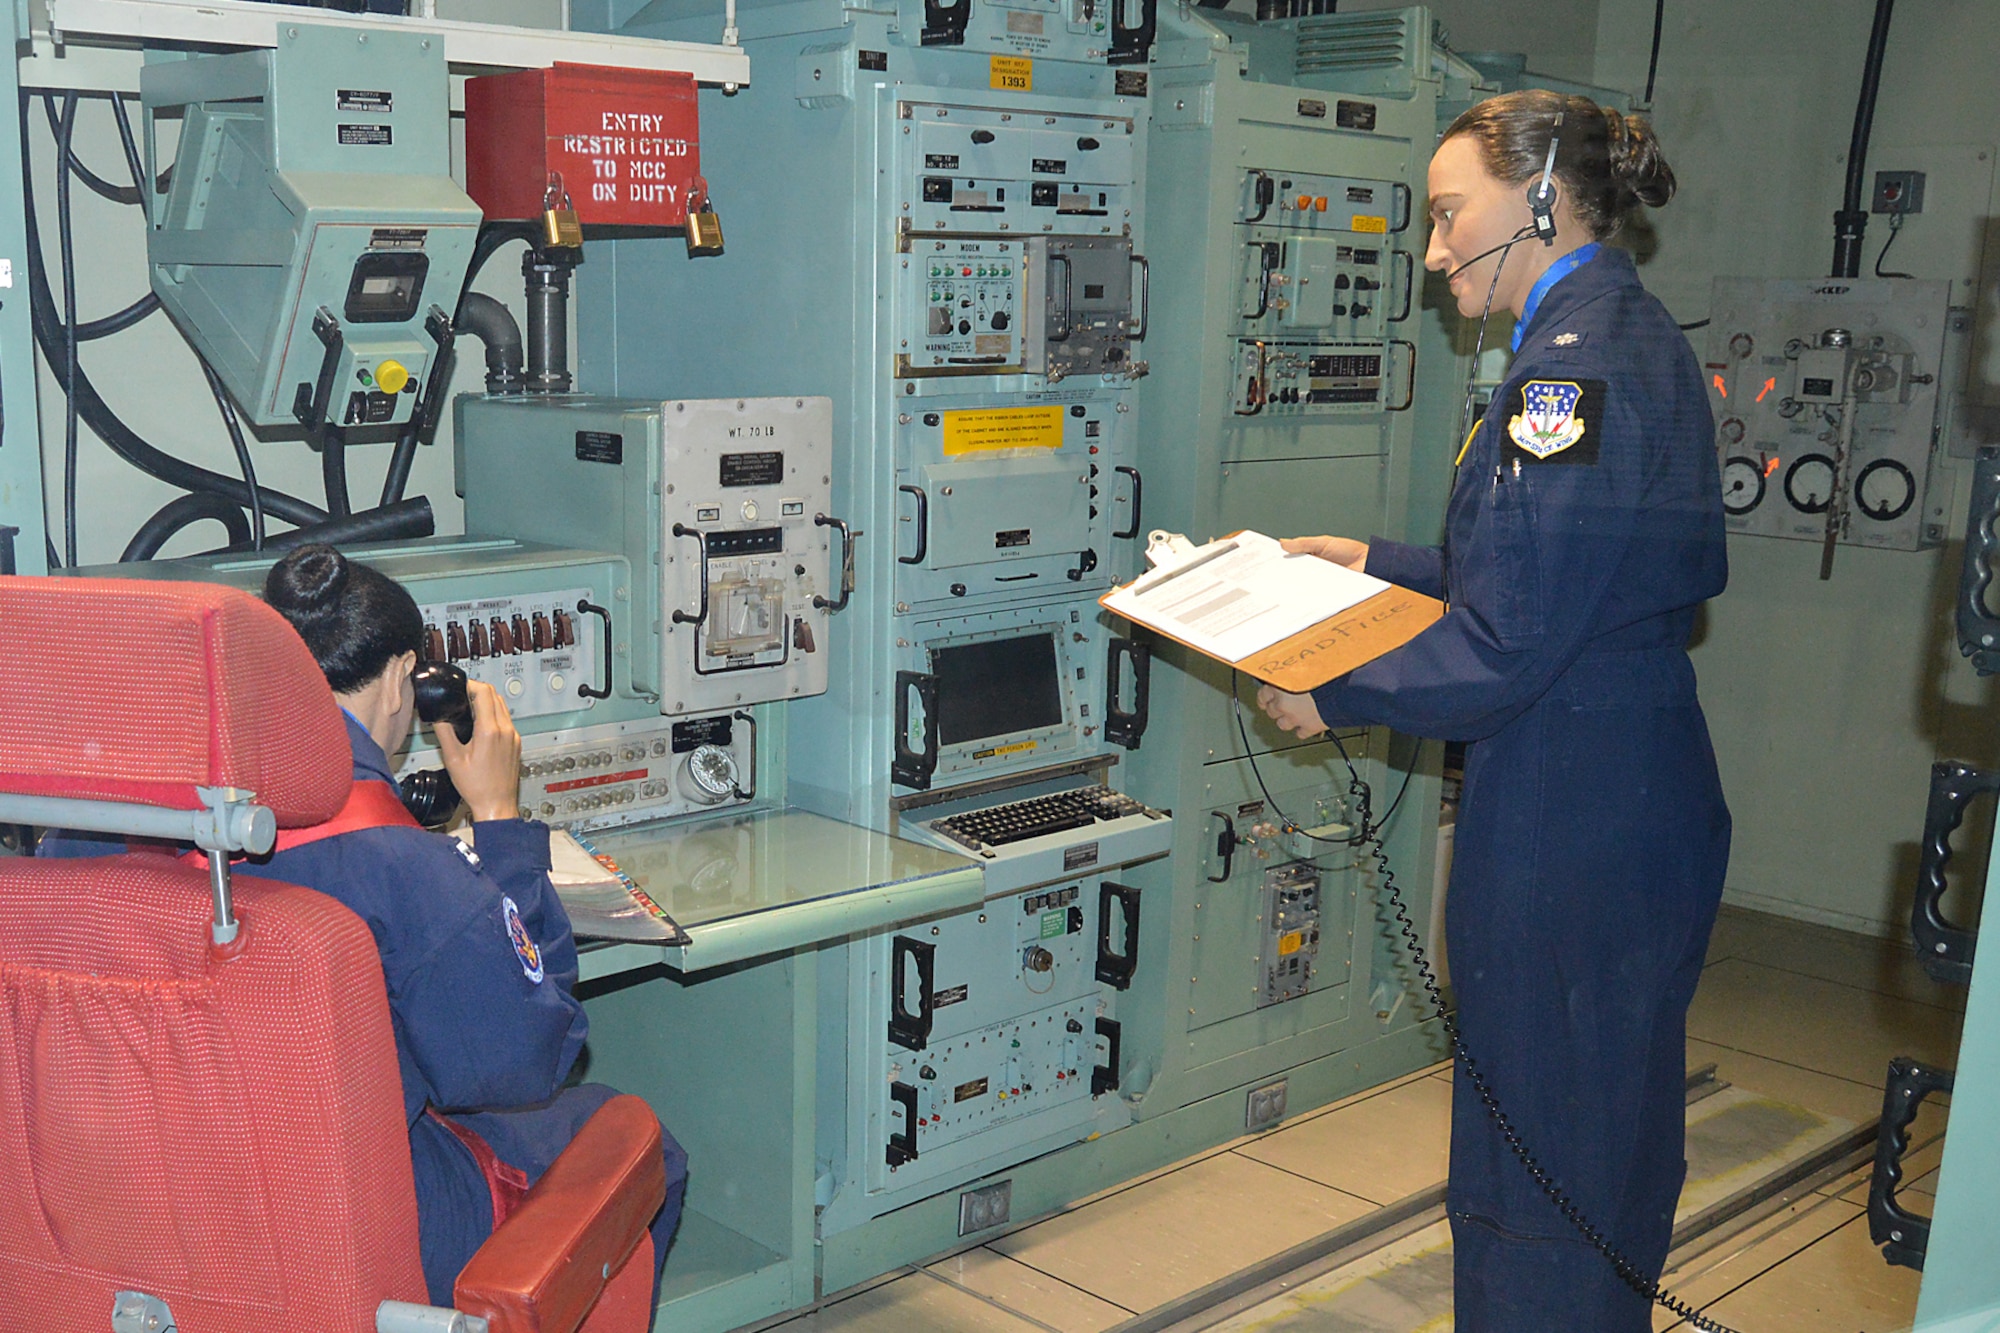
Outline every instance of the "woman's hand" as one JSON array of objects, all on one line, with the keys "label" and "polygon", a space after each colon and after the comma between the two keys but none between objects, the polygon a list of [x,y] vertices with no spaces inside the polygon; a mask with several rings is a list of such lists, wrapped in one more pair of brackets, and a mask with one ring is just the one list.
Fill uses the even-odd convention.
[{"label": "woman's hand", "polygon": [[1350,539],[1323,535],[1319,536],[1282,539],[1281,545],[1287,553],[1312,555],[1358,572],[1364,572],[1369,547],[1366,543]]},{"label": "woman's hand", "polygon": [[472,741],[461,743],[453,726],[443,723],[432,729],[446,769],[476,821],[518,818],[521,740],[502,697],[492,685],[478,681],[467,682],[474,724]]},{"label": "woman's hand", "polygon": [[[1324,733],[1329,729],[1323,720],[1311,695],[1287,693],[1267,684],[1260,687],[1257,696],[1257,704],[1280,728],[1305,739]],[[1321,538],[1308,540],[1337,541],[1342,539]]]}]

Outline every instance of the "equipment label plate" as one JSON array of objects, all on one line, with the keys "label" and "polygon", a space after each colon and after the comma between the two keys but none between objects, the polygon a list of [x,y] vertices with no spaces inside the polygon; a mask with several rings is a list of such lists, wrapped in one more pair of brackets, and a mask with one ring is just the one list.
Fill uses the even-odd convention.
[{"label": "equipment label plate", "polygon": [[338,89],[337,94],[336,110],[346,112],[366,112],[387,114],[393,111],[393,94],[386,90],[368,90]]},{"label": "equipment label plate", "polygon": [[1388,227],[1386,218],[1356,214],[1352,216],[1350,229],[1356,232],[1379,234],[1386,234]]},{"label": "equipment label plate", "polygon": [[385,146],[393,144],[392,126],[379,124],[339,124],[337,128],[337,140],[340,145],[361,146]]},{"label": "equipment label plate", "polygon": [[990,59],[990,88],[1011,91],[1032,91],[1032,58],[994,55]]},{"label": "equipment label plate", "polygon": [[1060,404],[1025,408],[951,411],[943,414],[943,452],[946,457],[1014,448],[1061,449],[1064,411]]},{"label": "equipment label plate", "polygon": [[1064,872],[1068,873],[1097,864],[1100,853],[1100,844],[1096,840],[1066,849],[1064,853]]},{"label": "equipment label plate", "polygon": [[962,984],[935,993],[932,1007],[935,1009],[966,1001],[969,997],[969,985]]},{"label": "equipment label plate", "polygon": [[622,464],[623,436],[618,433],[580,430],[575,433],[575,455],[577,460],[611,464]]}]

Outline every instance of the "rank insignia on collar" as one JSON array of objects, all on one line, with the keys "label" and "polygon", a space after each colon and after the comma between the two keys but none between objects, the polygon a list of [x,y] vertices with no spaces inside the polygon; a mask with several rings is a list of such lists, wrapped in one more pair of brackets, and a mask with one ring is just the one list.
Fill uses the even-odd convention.
[{"label": "rank insignia on collar", "polygon": [[1554,337],[1550,343],[1550,347],[1573,347],[1581,345],[1585,339],[1585,335],[1578,332],[1565,332]]},{"label": "rank insignia on collar", "polygon": [[1567,381],[1529,380],[1522,387],[1523,411],[1509,421],[1508,432],[1513,442],[1538,459],[1546,459],[1575,445],[1587,433],[1587,424],[1576,411],[1583,391],[1581,385]]}]

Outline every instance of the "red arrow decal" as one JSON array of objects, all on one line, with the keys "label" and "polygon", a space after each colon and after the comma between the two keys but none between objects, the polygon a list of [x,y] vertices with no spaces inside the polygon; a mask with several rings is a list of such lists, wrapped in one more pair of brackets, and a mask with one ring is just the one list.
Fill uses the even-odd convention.
[{"label": "red arrow decal", "polygon": [[1715,388],[1722,397],[1726,399],[1728,395],[1727,389],[1722,375],[1718,373],[1713,378],[1713,383]]},{"label": "red arrow decal", "polygon": [[1755,402],[1761,403],[1766,395],[1774,389],[1775,385],[1775,377],[1767,378],[1762,388],[1756,396]]}]

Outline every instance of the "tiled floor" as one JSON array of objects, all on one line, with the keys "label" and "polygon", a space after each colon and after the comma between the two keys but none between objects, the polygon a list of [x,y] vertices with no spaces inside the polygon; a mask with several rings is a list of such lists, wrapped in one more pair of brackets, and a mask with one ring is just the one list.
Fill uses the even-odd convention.
[{"label": "tiled floor", "polygon": [[[784,1333],[919,1329],[959,1333],[1097,1333],[1443,1179],[1449,1114],[1448,1070],[1434,1068],[1293,1120],[1281,1129],[1222,1147],[974,1250],[876,1284],[783,1326]],[[1724,1081],[1847,1120],[1866,1123],[1879,1115],[1885,1066],[1897,1053],[1953,1063],[1963,994],[1929,982],[1904,945],[1728,909],[1716,928],[1706,974],[1690,1015],[1689,1066],[1714,1063]],[[1668,1285],[1734,1327],[1792,1333],[1883,1333],[1911,1326],[1918,1275],[1885,1265],[1866,1234],[1864,1174],[1839,1181],[1668,1274]],[[1940,1145],[1932,1141],[1908,1159],[1908,1176],[1918,1193],[1934,1187]],[[1920,1144],[1942,1133],[1945,1108],[1927,1109],[1915,1129]],[[1450,1324],[1413,1307],[1408,1332],[1436,1333]],[[1440,1238],[1421,1233],[1403,1244],[1415,1253]],[[1354,1327],[1396,1327],[1387,1314]],[[1677,1327],[1663,1311],[1656,1328]]]}]

